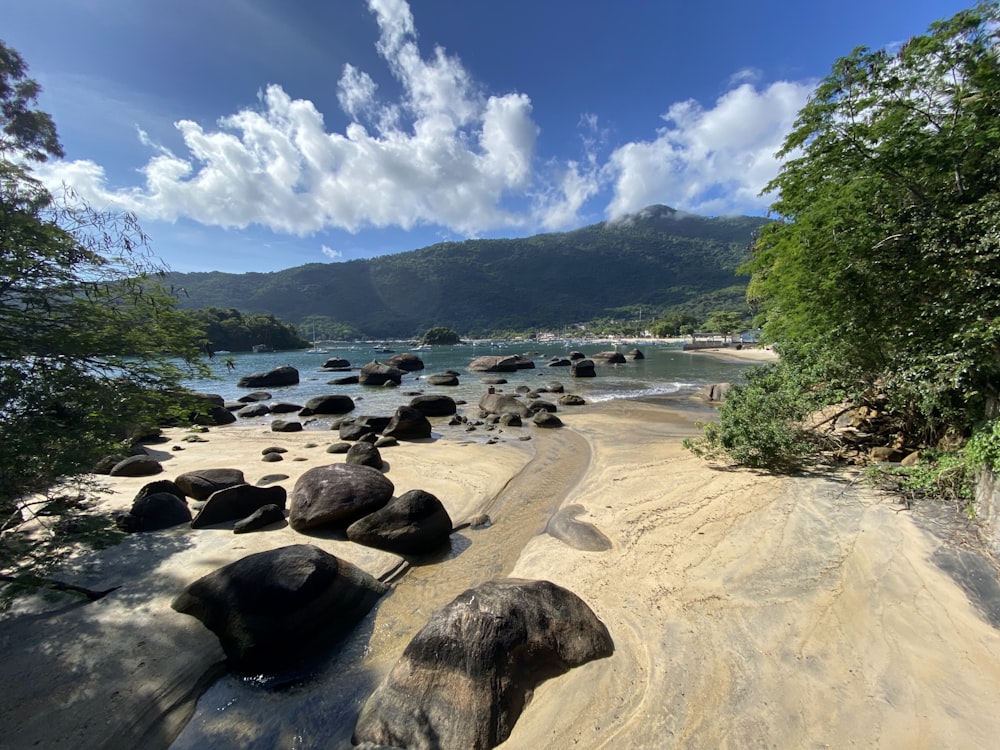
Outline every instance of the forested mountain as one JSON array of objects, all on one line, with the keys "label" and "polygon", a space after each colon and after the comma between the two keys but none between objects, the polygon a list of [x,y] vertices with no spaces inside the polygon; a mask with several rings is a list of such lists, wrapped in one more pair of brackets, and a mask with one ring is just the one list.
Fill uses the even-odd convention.
[{"label": "forested mountain", "polygon": [[418,250],[363,260],[301,266],[273,273],[172,273],[167,282],[180,290],[182,308],[231,307],[246,313],[272,313],[288,323],[300,323],[311,316],[326,316],[369,337],[414,336],[435,325],[447,326],[465,335],[481,335],[496,331],[559,327],[616,313],[639,304],[651,313],[704,307],[742,309],[746,279],[735,276],[735,270],[747,257],[753,234],[768,221],[760,217],[707,218],[686,214],[664,206],[653,206],[620,219],[596,224],[570,232],[543,234],[521,239],[472,240],[441,243]]}]

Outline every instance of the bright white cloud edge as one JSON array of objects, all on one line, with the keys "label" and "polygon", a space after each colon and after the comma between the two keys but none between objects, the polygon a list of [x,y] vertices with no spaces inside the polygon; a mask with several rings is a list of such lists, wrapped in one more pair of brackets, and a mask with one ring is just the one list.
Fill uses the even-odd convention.
[{"label": "bright white cloud edge", "polygon": [[[582,158],[561,163],[543,160],[534,152],[538,133],[529,97],[521,92],[485,97],[457,58],[438,48],[426,59],[419,52],[412,15],[405,0],[368,0],[381,30],[376,47],[403,90],[398,102],[381,101],[371,75],[346,64],[338,84],[338,102],[352,121],[342,133],[326,131],[323,116],[309,100],[293,99],[275,84],[260,93],[260,107],[221,118],[213,130],[186,119],[175,123],[187,151],[179,155],[153,143],[140,130],[139,139],[156,152],[140,170],[144,184],[123,188],[111,188],[104,168],[90,160],[51,162],[36,170],[49,185],[68,184],[93,204],[133,211],[142,219],[172,222],[182,218],[224,228],[265,227],[277,233],[305,235],[333,227],[354,232],[370,227],[437,225],[467,236],[504,228],[557,230],[578,225],[581,209],[605,189],[612,191],[604,213],[610,218],[659,202],[696,213],[717,215],[760,212],[770,200],[758,194],[780,169],[775,155],[814,85],[810,82],[777,82],[758,89],[744,70],[732,77],[731,88],[707,108],[692,100],[670,105],[653,139],[621,145],[602,164],[593,142],[585,137]],[[526,196],[532,207],[516,211],[506,206]],[[596,117],[583,115],[587,128],[596,128]]]}]

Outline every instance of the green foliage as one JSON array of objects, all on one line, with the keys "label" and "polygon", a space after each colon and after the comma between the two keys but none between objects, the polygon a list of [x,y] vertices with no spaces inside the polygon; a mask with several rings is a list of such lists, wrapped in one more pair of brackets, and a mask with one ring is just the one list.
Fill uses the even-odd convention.
[{"label": "green foliage", "polygon": [[279,320],[272,314],[258,314],[244,315],[236,309],[223,310],[218,308],[205,308],[187,313],[205,330],[206,344],[211,352],[220,350],[235,351],[251,351],[254,345],[265,344],[276,350],[307,348],[311,343],[300,336],[294,327]]},{"label": "green foliage", "polygon": [[423,344],[432,345],[453,345],[459,343],[461,337],[453,330],[443,326],[436,326],[427,330],[421,340]]},{"label": "green foliage", "polygon": [[907,467],[876,464],[868,469],[867,478],[874,483],[898,495],[907,506],[930,499],[937,503],[949,504],[971,517],[975,515],[973,502],[974,496],[973,486],[975,471],[964,452],[929,451],[925,453],[917,464]]},{"label": "green foliage", "polygon": [[786,470],[798,467],[815,451],[815,437],[801,425],[806,416],[823,400],[824,394],[805,390],[806,384],[799,371],[780,363],[750,368],[744,374],[744,381],[733,385],[719,413],[719,420],[706,425],[700,438],[685,440],[685,446],[697,454],[709,458],[727,458],[742,465],[773,470]]},{"label": "green foliage", "polygon": [[[39,88],[25,77],[24,61],[0,42],[0,228],[0,405],[0,533],[4,533],[0,556],[0,567],[22,574],[29,570],[34,559],[20,559],[17,551],[26,539],[17,533],[24,519],[35,515],[30,494],[46,492],[59,481],[93,467],[99,456],[120,451],[138,429],[160,422],[167,413],[184,409],[176,393],[180,379],[202,371],[197,360],[201,333],[188,316],[175,310],[176,301],[161,285],[162,268],[148,254],[146,238],[132,216],[97,212],[68,194],[55,199],[31,174],[26,163],[61,153],[50,117],[30,109]],[[59,523],[41,523],[39,533],[50,541],[67,530],[70,519],[61,518]],[[36,534],[27,545],[32,549],[42,542]]]},{"label": "green foliage", "polygon": [[744,317],[740,312],[715,311],[710,314],[702,326],[703,331],[709,333],[730,334],[741,330],[746,327]]},{"label": "green foliage", "polygon": [[[442,243],[415,251],[350,262],[311,264],[274,273],[221,274],[217,273],[171,274],[170,283],[185,290],[184,306],[234,308],[246,313],[266,311],[298,325],[319,315],[356,330],[365,338],[414,337],[439,324],[476,339],[500,331],[532,332],[601,319],[632,319],[641,304],[645,320],[653,321],[658,313],[689,313],[701,318],[713,309],[734,309],[745,304],[745,287],[734,273],[747,258],[752,235],[767,221],[759,217],[707,218],[685,215],[662,206],[649,209],[622,220],[605,222],[566,233],[544,234],[522,239],[497,239]],[[633,309],[626,315],[620,311],[625,302]]]},{"label": "green foliage", "polygon": [[[897,54],[859,49],[838,61],[801,112],[780,154],[789,160],[768,189],[779,193],[771,209],[781,220],[764,227],[743,270],[752,274],[747,294],[769,340],[777,343],[788,366],[809,369],[814,377],[806,385],[821,383],[832,393],[862,403],[874,394],[886,394],[886,406],[905,438],[931,446],[945,433],[967,435],[1000,393],[1000,143],[1000,59],[997,54],[1000,9],[989,2],[933,25],[927,34],[909,41]],[[742,409],[738,398],[725,407]]]},{"label": "green foliage", "polygon": [[967,443],[964,450],[967,461],[972,469],[988,468],[995,471],[1000,470],[1000,418],[994,418],[978,426]]}]

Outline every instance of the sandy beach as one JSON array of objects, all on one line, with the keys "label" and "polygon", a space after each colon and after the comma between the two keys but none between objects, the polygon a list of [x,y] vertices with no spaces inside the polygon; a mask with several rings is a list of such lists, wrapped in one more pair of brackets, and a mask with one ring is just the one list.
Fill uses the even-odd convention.
[{"label": "sandy beach", "polygon": [[[484,511],[494,519],[489,529],[458,532],[464,553],[405,573],[365,626],[373,634],[362,665],[373,681],[388,671],[410,634],[423,625],[429,612],[467,587],[466,579],[511,576],[551,580],[579,595],[609,627],[616,653],[541,684],[503,748],[988,747],[999,734],[1000,607],[981,594],[996,589],[996,569],[964,543],[970,537],[959,518],[908,512],[844,474],[779,477],[706,464],[680,445],[711,412],[680,399],[657,403],[618,401],[559,411],[566,427],[549,432],[526,426],[492,434],[495,444],[450,434],[439,440],[403,444],[382,451],[397,494],[416,487],[437,494],[457,523]],[[185,747],[197,696],[220,675],[222,653],[215,638],[194,619],[174,612],[168,604],[182,587],[210,570],[260,549],[307,541],[387,578],[399,570],[400,558],[342,541],[280,529],[235,536],[230,526],[194,531],[187,527],[130,536],[117,547],[80,557],[61,577],[92,588],[122,587],[97,603],[26,598],[0,620],[4,654],[0,677],[10,688],[0,692],[0,747]],[[204,443],[184,443],[185,430],[171,430],[151,449],[163,462],[165,479],[196,468],[241,467],[250,483],[278,472],[289,490],[302,470],[344,459],[324,452],[336,433],[311,431],[281,435],[244,426],[211,429]],[[545,533],[546,519],[559,508],[572,505],[611,541],[611,550],[582,552]],[[255,738],[252,715],[230,722],[217,710],[197,723],[217,723],[211,747],[248,747]],[[262,740],[260,747],[346,747],[343,728],[324,736],[319,716],[315,735]],[[147,479],[113,479],[106,509],[125,508]],[[275,444],[289,449],[281,463],[263,463],[260,451]],[[973,575],[988,579],[976,598],[959,583]]]}]

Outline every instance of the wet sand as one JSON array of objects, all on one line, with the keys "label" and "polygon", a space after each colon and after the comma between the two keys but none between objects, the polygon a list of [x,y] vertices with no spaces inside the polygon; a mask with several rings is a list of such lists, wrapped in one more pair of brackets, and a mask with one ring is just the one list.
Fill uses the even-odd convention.
[{"label": "wet sand", "polygon": [[[567,427],[552,434],[529,427],[504,431],[497,445],[444,440],[383,450],[397,492],[423,488],[441,497],[457,523],[485,511],[494,518],[489,529],[457,531],[454,557],[407,572],[367,625],[371,641],[359,656],[372,683],[387,671],[410,633],[469,579],[509,575],[550,580],[579,594],[608,626],[617,648],[613,657],[583,666],[541,685],[503,748],[823,747],[991,747],[1000,731],[995,699],[1000,693],[1000,635],[986,597],[973,598],[940,564],[971,554],[952,536],[842,475],[781,477],[714,467],[689,454],[679,442],[711,413],[683,402],[662,403],[614,402],[559,412]],[[0,622],[0,640],[7,655],[0,676],[17,690],[0,691],[0,747],[167,747],[190,719],[196,695],[217,676],[222,649],[200,623],[170,610],[169,602],[184,584],[225,563],[261,548],[304,541],[289,529],[237,536],[225,528],[197,531],[183,528],[131,537],[120,546],[80,560],[72,581],[97,588],[123,584],[121,591],[85,606],[28,599]],[[239,466],[252,482],[269,473],[288,473],[287,488],[305,468],[344,460],[323,452],[331,433],[276,434],[244,427],[213,429],[202,443],[179,443],[179,430],[162,446],[166,478],[202,466]],[[610,540],[611,549],[585,552],[544,532],[548,520],[560,507]],[[307,538],[379,575],[392,576],[400,559],[338,540]],[[321,737],[324,716],[317,716],[312,735],[275,730],[272,747],[341,747],[346,741],[342,730]],[[244,747],[256,740],[253,723],[244,721],[213,734],[215,747]],[[117,480],[108,506],[125,507],[146,479]],[[259,451],[272,444],[290,448],[282,463],[261,463]]]}]

